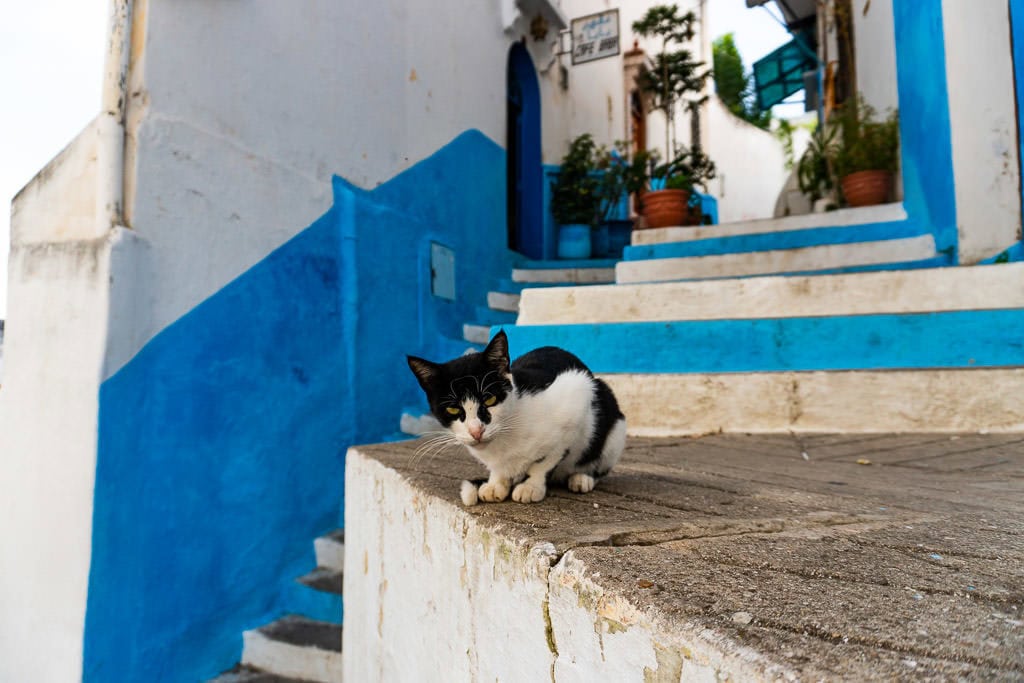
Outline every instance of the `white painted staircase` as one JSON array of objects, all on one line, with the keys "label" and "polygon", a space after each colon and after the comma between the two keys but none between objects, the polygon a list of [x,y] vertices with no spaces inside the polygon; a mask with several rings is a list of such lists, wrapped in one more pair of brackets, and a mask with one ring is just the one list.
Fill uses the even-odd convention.
[{"label": "white painted staircase", "polygon": [[[340,683],[342,679],[342,628],[340,624],[314,620],[298,615],[287,615],[271,623],[243,633],[243,651],[240,665],[214,679],[212,683],[299,683],[303,682]],[[297,580],[312,590],[341,595],[344,563],[344,532],[340,530],[314,540],[317,566],[315,570]]]},{"label": "white painted staircase", "polygon": [[524,291],[517,326],[507,330],[514,354],[547,343],[565,346],[576,352],[612,385],[628,418],[631,433],[639,435],[696,434],[714,432],[823,432],[1024,431],[1024,263],[998,265],[795,276],[770,276]]}]

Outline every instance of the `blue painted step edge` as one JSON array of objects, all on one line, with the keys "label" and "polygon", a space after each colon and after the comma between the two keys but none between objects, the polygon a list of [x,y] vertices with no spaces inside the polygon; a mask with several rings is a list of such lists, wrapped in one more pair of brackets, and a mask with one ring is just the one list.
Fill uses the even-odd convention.
[{"label": "blue painted step edge", "polygon": [[624,259],[628,261],[668,258],[678,258],[793,249],[829,245],[891,240],[915,237],[927,234],[914,224],[906,220],[861,225],[797,230],[791,231],[755,234],[648,245],[627,246],[624,252]]},{"label": "blue painted step edge", "polygon": [[711,373],[999,367],[1024,366],[1024,309],[795,318],[527,326],[505,328],[513,357],[544,345],[560,346],[576,354],[596,373]]},{"label": "blue painted step edge", "polygon": [[515,312],[503,311],[486,307],[477,307],[475,311],[475,320],[484,321],[477,324],[495,326],[493,325],[511,324],[515,324],[518,314]]},{"label": "blue painted step edge", "polygon": [[[524,289],[537,288],[564,287],[573,287],[586,286],[579,283],[560,282],[556,283],[528,282],[517,282],[507,279],[499,280],[497,286],[491,290],[494,291],[512,294],[520,294]],[[596,284],[613,284],[610,281],[606,283],[593,283]]]}]

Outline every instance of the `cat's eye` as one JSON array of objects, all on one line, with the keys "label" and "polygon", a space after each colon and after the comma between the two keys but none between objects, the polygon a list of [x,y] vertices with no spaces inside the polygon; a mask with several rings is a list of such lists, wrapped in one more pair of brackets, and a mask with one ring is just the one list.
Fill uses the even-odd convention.
[{"label": "cat's eye", "polygon": [[494,406],[497,402],[497,398],[494,396],[489,396],[489,397],[485,399],[484,404],[485,406],[489,407]]},{"label": "cat's eye", "polygon": [[451,406],[447,406],[446,410],[449,415],[459,415],[460,413],[461,412],[459,408]]}]

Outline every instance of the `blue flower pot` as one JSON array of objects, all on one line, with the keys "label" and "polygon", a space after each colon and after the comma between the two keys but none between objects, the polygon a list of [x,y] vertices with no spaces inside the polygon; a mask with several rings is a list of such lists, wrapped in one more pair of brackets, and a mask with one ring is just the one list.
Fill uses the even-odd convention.
[{"label": "blue flower pot", "polygon": [[633,221],[629,220],[613,220],[607,222],[609,245],[607,255],[613,258],[621,258],[624,248],[631,243],[631,234],[633,226]]},{"label": "blue flower pot", "polygon": [[557,256],[562,259],[586,259],[591,257],[591,229],[589,225],[581,224],[560,225],[558,237]]},{"label": "blue flower pot", "polygon": [[592,231],[591,240],[591,257],[596,258],[607,258],[609,255],[609,227],[607,223],[602,223]]}]

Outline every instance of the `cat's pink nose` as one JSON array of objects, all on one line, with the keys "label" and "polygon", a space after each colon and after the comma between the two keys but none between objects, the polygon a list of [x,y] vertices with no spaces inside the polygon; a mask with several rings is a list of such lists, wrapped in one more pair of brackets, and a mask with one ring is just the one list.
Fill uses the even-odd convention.
[{"label": "cat's pink nose", "polygon": [[469,426],[468,429],[469,433],[475,441],[479,442],[482,440],[485,428],[484,424],[481,424],[477,426]]}]

